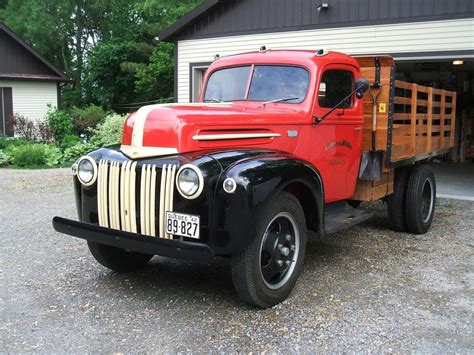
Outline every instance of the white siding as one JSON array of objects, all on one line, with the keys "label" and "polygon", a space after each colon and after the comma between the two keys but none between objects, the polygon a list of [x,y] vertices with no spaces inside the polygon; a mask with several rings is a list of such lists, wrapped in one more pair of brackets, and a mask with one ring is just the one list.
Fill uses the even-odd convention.
[{"label": "white siding", "polygon": [[57,98],[57,86],[56,82],[49,82],[14,80],[0,80],[0,87],[12,87],[13,114],[20,114],[33,120],[43,120],[48,110],[48,103],[55,107],[58,105]]},{"label": "white siding", "polygon": [[[321,48],[353,54],[413,53],[412,58],[420,58],[419,52],[432,52],[436,53],[463,50],[474,50],[474,18],[465,19],[408,23],[372,26],[363,26],[271,33],[179,41],[178,46],[178,102],[189,102],[189,64],[199,62],[211,62],[217,53],[222,56],[244,52],[258,50],[260,46],[265,45],[269,49],[317,49]],[[450,57],[448,53],[437,57]]]}]

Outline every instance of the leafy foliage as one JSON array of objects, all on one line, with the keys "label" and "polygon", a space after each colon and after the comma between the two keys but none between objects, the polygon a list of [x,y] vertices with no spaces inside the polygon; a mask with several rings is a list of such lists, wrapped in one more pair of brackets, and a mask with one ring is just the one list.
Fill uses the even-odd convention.
[{"label": "leafy foliage", "polygon": [[6,136],[2,134],[0,134],[0,150],[2,150],[6,148],[8,144],[8,140]]},{"label": "leafy foliage", "polygon": [[41,166],[46,164],[46,149],[44,144],[38,144],[31,143],[22,145],[16,147],[11,150],[11,160],[13,164],[19,167],[36,167]]},{"label": "leafy foliage", "polygon": [[84,143],[82,142],[77,144],[66,149],[65,149],[61,162],[64,164],[71,164],[80,157],[95,149],[97,149],[97,146],[91,143]]},{"label": "leafy foliage", "polygon": [[52,132],[46,124],[42,121],[36,122],[23,115],[15,114],[9,119],[14,131],[15,135],[29,141],[51,142],[52,138]]},{"label": "leafy foliage", "polygon": [[116,114],[111,114],[106,117],[103,123],[98,125],[94,130],[92,130],[93,135],[90,141],[98,147],[107,146],[113,145],[121,143],[124,124],[126,117]]},{"label": "leafy foliage", "polygon": [[199,4],[203,0],[138,0],[134,1],[122,0],[96,0],[92,1],[74,0],[2,0],[4,4],[0,11],[0,20],[17,33],[55,65],[72,78],[72,83],[63,89],[62,103],[64,107],[81,106],[88,103],[95,103],[107,108],[115,108],[121,105],[135,102],[168,98],[173,91],[172,73],[173,69],[172,44],[157,44],[156,37],[159,32]]},{"label": "leafy foliage", "polygon": [[91,105],[84,108],[72,107],[71,114],[73,118],[75,128],[79,134],[85,133],[89,130],[94,127],[102,121],[106,115],[106,112],[99,106]]},{"label": "leafy foliage", "polygon": [[64,111],[51,108],[48,112],[46,116],[47,125],[51,130],[56,141],[56,142],[60,142],[67,136],[73,134],[74,128],[72,117],[68,113]]},{"label": "leafy foliage", "polygon": [[9,165],[11,159],[9,155],[5,152],[2,150],[0,150],[0,167],[3,167]]}]

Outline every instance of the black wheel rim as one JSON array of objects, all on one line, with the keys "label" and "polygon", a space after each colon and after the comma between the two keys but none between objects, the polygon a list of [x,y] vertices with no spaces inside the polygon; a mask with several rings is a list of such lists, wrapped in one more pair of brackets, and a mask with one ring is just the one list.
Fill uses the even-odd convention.
[{"label": "black wheel rim", "polygon": [[426,223],[428,222],[431,216],[433,210],[434,202],[434,192],[431,180],[430,179],[426,179],[423,185],[422,196],[421,214],[422,220],[425,224]]},{"label": "black wheel rim", "polygon": [[295,219],[290,213],[282,212],[275,216],[268,225],[262,239],[260,250],[260,258],[259,262],[261,275],[266,286],[271,289],[279,289],[287,283],[294,271],[297,262],[299,251],[300,239],[298,227]]}]

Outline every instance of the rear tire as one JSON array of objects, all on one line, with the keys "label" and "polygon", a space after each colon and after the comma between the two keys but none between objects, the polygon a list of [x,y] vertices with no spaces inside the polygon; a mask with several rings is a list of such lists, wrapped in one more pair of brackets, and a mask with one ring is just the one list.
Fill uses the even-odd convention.
[{"label": "rear tire", "polygon": [[133,271],[143,267],[149,262],[153,255],[151,255],[135,252],[129,252],[123,249],[88,241],[88,246],[91,253],[96,260],[102,265],[116,272],[124,273]]},{"label": "rear tire", "polygon": [[401,167],[396,170],[395,173],[394,190],[392,194],[388,196],[387,203],[387,208],[389,220],[390,228],[395,231],[400,232],[407,232],[408,230],[405,207],[406,205],[406,199],[408,184],[408,182],[412,168],[410,167]]},{"label": "rear tire", "polygon": [[410,233],[417,234],[423,234],[427,232],[431,226],[434,215],[436,196],[436,185],[434,173],[428,165],[423,164],[415,167],[412,172],[409,178],[406,201],[406,215],[408,230]]},{"label": "rear tire", "polygon": [[256,234],[252,243],[243,251],[233,256],[232,261],[232,275],[235,288],[240,297],[250,305],[262,308],[269,308],[281,302],[287,298],[294,287],[302,268],[306,244],[306,226],[304,212],[298,200],[291,194],[283,192],[265,206],[257,216]]}]

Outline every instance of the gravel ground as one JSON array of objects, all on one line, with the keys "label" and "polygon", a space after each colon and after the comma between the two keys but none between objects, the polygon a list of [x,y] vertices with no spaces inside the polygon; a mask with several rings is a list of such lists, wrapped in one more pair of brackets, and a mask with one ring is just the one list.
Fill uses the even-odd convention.
[{"label": "gravel ground", "polygon": [[449,352],[472,353],[474,349],[473,325],[474,293],[474,202],[438,200],[436,217],[429,233],[419,236],[391,232],[387,228],[387,220],[382,205],[369,206],[377,213],[373,219],[355,228],[323,239],[309,238],[304,271],[290,298],[272,309],[257,310],[240,303],[233,289],[228,260],[216,259],[209,263],[194,263],[155,257],[147,268],[137,273],[125,275],[114,273],[98,265],[89,254],[84,241],[55,233],[50,224],[54,215],[76,218],[69,170],[20,170],[0,169],[0,229],[1,233],[0,284],[1,289],[0,352],[79,352],[206,351],[314,351],[431,352],[442,353]]}]

